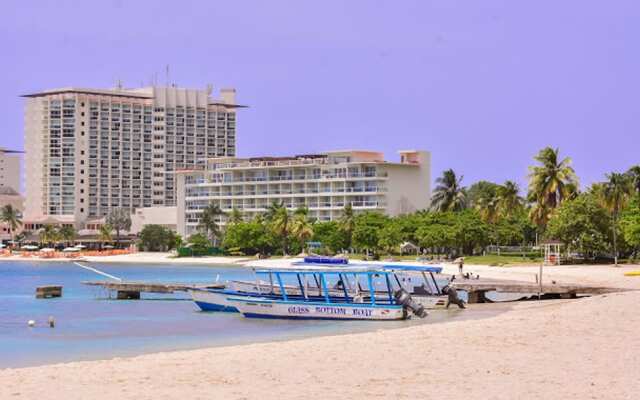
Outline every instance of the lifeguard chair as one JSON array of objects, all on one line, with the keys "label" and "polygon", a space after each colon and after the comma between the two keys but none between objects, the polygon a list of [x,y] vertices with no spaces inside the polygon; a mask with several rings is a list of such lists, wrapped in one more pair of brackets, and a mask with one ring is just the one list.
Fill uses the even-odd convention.
[{"label": "lifeguard chair", "polygon": [[544,265],[560,265],[562,260],[561,255],[561,248],[564,244],[562,242],[555,240],[548,240],[541,243],[543,247],[544,251]]}]

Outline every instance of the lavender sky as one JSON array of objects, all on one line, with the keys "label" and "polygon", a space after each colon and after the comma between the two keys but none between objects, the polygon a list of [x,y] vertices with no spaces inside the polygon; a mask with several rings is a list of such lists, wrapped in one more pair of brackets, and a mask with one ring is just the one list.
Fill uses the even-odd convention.
[{"label": "lavender sky", "polygon": [[181,86],[204,88],[208,84],[237,88],[239,102],[252,106],[240,112],[238,127],[238,155],[277,155],[351,148],[381,150],[394,159],[396,150],[415,148],[433,151],[433,179],[448,167],[463,175],[465,185],[483,178],[500,182],[511,178],[524,186],[533,155],[544,146],[560,147],[562,155],[570,155],[583,185],[602,179],[605,173],[640,163],[640,1],[553,0],[323,1],[23,1],[4,1],[0,6],[0,46],[2,57],[0,80],[0,146],[23,149],[23,93],[64,86],[113,87],[118,79],[128,87],[146,84],[155,76],[159,84],[165,84],[165,65],[170,64],[170,80]]}]

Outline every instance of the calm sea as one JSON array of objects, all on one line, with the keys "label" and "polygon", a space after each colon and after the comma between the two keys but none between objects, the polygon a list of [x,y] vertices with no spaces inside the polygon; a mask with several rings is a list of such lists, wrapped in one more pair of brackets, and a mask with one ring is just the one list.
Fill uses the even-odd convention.
[{"label": "calm sea", "polygon": [[[284,340],[318,335],[337,334],[406,326],[410,324],[430,323],[458,318],[466,318],[465,313],[457,310],[434,312],[425,320],[399,321],[395,322],[259,320],[242,318],[239,314],[225,313],[203,313],[184,295],[146,295],[142,301],[109,300],[106,292],[82,284],[82,281],[107,279],[70,263],[18,262],[0,261],[0,368],[29,366],[69,361],[99,359],[156,352],[265,341]],[[237,267],[220,267],[173,265],[92,265],[92,267],[126,280],[141,281],[204,283],[234,279],[254,279],[252,273]],[[63,285],[63,297],[56,299],[35,299],[35,287],[43,285]],[[56,327],[51,330],[46,323],[49,316],[55,317]],[[28,320],[36,320],[36,327],[29,328]]]}]

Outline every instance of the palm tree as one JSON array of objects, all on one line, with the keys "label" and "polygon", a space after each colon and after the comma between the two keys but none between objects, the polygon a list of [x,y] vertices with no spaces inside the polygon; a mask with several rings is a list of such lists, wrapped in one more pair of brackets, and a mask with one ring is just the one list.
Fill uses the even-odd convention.
[{"label": "palm tree", "polygon": [[104,245],[104,243],[108,243],[112,241],[112,233],[113,229],[111,225],[107,224],[104,224],[100,226],[99,230],[99,234],[98,234],[101,244]]},{"label": "palm tree", "polygon": [[291,222],[291,232],[292,236],[299,240],[302,251],[304,252],[305,247],[305,243],[313,236],[313,227],[311,223],[308,218],[308,208],[304,207],[299,207],[294,213],[293,218]]},{"label": "palm tree", "polygon": [[65,242],[67,245],[74,241],[76,239],[77,233],[74,227],[70,225],[65,225],[60,228],[59,227],[58,233],[61,240]]},{"label": "palm tree", "polygon": [[41,243],[46,244],[56,244],[59,240],[59,232],[56,226],[49,224],[43,226],[39,232],[39,238]]},{"label": "palm tree", "polygon": [[351,203],[347,203],[344,207],[341,217],[339,221],[340,230],[346,235],[346,240],[347,248],[351,248],[352,238],[355,227],[355,217],[353,209]]},{"label": "palm tree", "polygon": [[267,208],[266,218],[269,223],[271,228],[277,236],[281,238],[282,244],[283,254],[286,255],[288,251],[288,237],[290,233],[291,226],[291,217],[288,211],[282,202],[279,203],[275,201]]},{"label": "palm tree", "polygon": [[640,194],[640,165],[638,165],[631,167],[627,172],[627,173],[631,178],[634,190],[636,194]]},{"label": "palm tree", "polygon": [[491,196],[485,196],[478,198],[475,208],[479,213],[482,219],[486,222],[491,224],[496,223],[500,214],[499,202],[500,198],[495,194]]},{"label": "palm tree", "polygon": [[607,175],[608,181],[603,184],[601,192],[601,199],[604,207],[611,213],[612,219],[613,242],[614,250],[614,260],[615,266],[618,266],[617,235],[617,225],[619,214],[627,204],[633,192],[633,185],[629,175],[620,173],[612,173]]},{"label": "palm tree", "polygon": [[563,200],[570,198],[577,193],[577,186],[578,182],[575,172],[571,166],[571,159],[567,157],[559,161],[559,149],[554,149],[550,147],[545,147],[533,158],[541,164],[530,167],[529,182],[529,197],[536,202],[537,208],[535,214],[540,217],[538,221],[545,225],[551,212],[560,205]]},{"label": "palm tree", "polygon": [[203,211],[201,215],[200,221],[198,225],[198,229],[202,229],[212,243],[215,247],[216,241],[220,235],[220,228],[218,222],[220,218],[224,213],[217,204],[209,204]]},{"label": "palm tree", "polygon": [[0,222],[5,223],[8,227],[12,242],[14,239],[14,235],[16,231],[22,224],[21,217],[19,213],[11,204],[6,204],[0,211]]},{"label": "palm tree", "polygon": [[116,233],[116,247],[119,247],[121,234],[121,231],[130,231],[132,223],[130,211],[124,208],[117,208],[112,210],[107,216],[105,222],[112,227],[112,228]]},{"label": "palm tree", "polygon": [[237,224],[243,222],[243,213],[239,210],[235,206],[227,216],[227,223],[233,225],[233,224]]},{"label": "palm tree", "polygon": [[437,185],[432,196],[431,203],[432,201],[431,208],[435,211],[459,211],[466,208],[466,193],[461,184],[463,177],[458,178],[453,170],[449,168],[449,170],[444,171],[442,177],[437,178],[436,183]]},{"label": "palm tree", "polygon": [[519,186],[513,181],[507,180],[502,186],[497,187],[497,198],[498,208],[501,215],[507,218],[513,216],[517,212],[521,210],[523,206],[523,199],[519,195]]}]

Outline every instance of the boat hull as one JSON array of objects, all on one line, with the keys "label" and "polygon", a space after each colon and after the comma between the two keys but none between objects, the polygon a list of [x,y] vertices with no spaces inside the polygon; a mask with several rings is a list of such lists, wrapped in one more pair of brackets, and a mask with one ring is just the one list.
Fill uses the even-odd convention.
[{"label": "boat hull", "polygon": [[396,305],[376,305],[356,303],[322,303],[281,301],[264,298],[232,296],[226,300],[232,304],[247,318],[256,318],[318,320],[399,320],[406,319],[407,315],[402,306]]},{"label": "boat hull", "polygon": [[223,291],[203,290],[190,290],[189,292],[191,295],[192,299],[201,310],[207,312],[239,312],[235,305],[228,302],[227,298],[230,294]]}]

